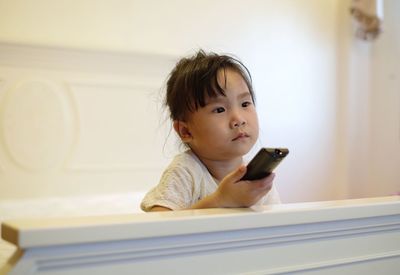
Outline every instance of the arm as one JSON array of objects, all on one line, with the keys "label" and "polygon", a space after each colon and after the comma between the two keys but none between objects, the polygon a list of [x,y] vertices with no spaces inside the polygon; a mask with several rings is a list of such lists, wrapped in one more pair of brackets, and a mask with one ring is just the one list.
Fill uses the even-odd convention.
[{"label": "arm", "polygon": [[149,212],[164,211],[172,211],[172,209],[166,207],[160,206],[153,206],[149,211]]},{"label": "arm", "polygon": [[[189,209],[219,208],[249,207],[253,205],[269,192],[271,190],[273,181],[275,174],[272,173],[263,179],[251,181],[240,181],[240,180],[246,172],[246,166],[243,165],[225,177],[220,183],[218,188],[215,192],[193,204]],[[157,205],[150,209],[150,211],[170,211],[173,209]]]}]

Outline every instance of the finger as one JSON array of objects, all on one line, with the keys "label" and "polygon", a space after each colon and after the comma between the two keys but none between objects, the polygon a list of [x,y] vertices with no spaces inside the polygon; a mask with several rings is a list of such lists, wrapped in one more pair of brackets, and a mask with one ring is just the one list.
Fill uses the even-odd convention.
[{"label": "finger", "polygon": [[266,183],[272,183],[275,177],[275,175],[276,174],[272,173],[266,177],[260,180],[263,182]]},{"label": "finger", "polygon": [[271,173],[271,174],[266,177],[269,178],[270,178],[271,182],[275,177],[275,173]]},{"label": "finger", "polygon": [[271,174],[259,180],[256,180],[252,182],[253,184],[259,188],[271,188],[271,187],[273,183],[274,177],[275,179],[275,175],[276,174],[272,173]]},{"label": "finger", "polygon": [[243,177],[246,172],[247,169],[245,165],[241,165],[235,170],[231,173],[227,175],[227,179],[232,182],[237,182]]}]

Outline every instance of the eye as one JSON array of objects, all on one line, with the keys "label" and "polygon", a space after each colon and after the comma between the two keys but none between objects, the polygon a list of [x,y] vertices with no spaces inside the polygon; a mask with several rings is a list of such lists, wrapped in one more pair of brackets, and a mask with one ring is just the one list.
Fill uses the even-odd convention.
[{"label": "eye", "polygon": [[225,108],[221,107],[216,107],[218,108],[213,109],[213,113],[221,113],[225,111]]},{"label": "eye", "polygon": [[251,105],[253,103],[250,101],[246,101],[242,103],[242,107],[247,107]]}]

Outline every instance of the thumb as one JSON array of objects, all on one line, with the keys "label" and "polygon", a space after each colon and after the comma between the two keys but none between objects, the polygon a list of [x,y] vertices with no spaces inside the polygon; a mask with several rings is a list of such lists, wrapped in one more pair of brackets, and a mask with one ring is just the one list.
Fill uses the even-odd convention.
[{"label": "thumb", "polygon": [[240,165],[237,169],[230,173],[227,177],[229,181],[233,182],[237,182],[243,177],[247,170],[247,167],[244,165]]}]

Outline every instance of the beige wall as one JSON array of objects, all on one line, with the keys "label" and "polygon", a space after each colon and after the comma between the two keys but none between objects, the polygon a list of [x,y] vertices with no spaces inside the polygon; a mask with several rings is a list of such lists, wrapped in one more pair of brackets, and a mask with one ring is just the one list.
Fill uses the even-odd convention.
[{"label": "beige wall", "polygon": [[[287,146],[291,150],[290,157],[279,167],[276,183],[284,201],[303,201],[381,195],[397,191],[399,159],[392,156],[387,163],[376,161],[366,167],[367,159],[374,156],[370,149],[371,145],[399,148],[399,132],[398,101],[398,77],[393,66],[387,71],[394,79],[388,85],[382,69],[372,84],[364,81],[380,66],[384,68],[387,60],[379,57],[390,51],[399,56],[390,40],[396,30],[383,34],[381,41],[372,45],[352,39],[351,21],[348,14],[349,0],[251,1],[137,1],[132,0],[104,1],[93,0],[67,1],[10,1],[0,0],[0,42],[7,43],[73,49],[93,50],[114,55],[135,56],[159,56],[163,67],[157,71],[157,77],[151,80],[153,92],[160,87],[170,62],[199,48],[236,54],[247,64],[253,75],[262,132],[258,146]],[[6,193],[8,189],[32,188],[34,196],[67,195],[82,192],[104,192],[147,189],[154,185],[170,156],[165,156],[163,140],[168,134],[161,135],[154,141],[131,138],[136,145],[129,145],[129,137],[135,137],[134,132],[155,133],[159,112],[155,103],[149,124],[144,115],[138,121],[126,120],[134,124],[135,130],[125,130],[123,143],[130,149],[111,146],[113,139],[96,138],[95,131],[90,131],[90,135],[81,135],[81,154],[75,157],[105,159],[104,167],[113,167],[116,161],[125,160],[129,163],[141,163],[144,157],[147,161],[144,166],[150,172],[127,169],[98,174],[82,173],[56,175],[43,181],[39,179],[33,184],[27,184],[29,176],[19,179],[18,187],[10,187],[15,176],[5,176],[10,170],[3,165],[3,177],[0,173],[1,197],[17,196]],[[129,100],[115,99],[107,113],[97,109],[103,120],[118,118],[119,104],[144,98],[139,90],[137,96],[129,94]],[[91,97],[78,97],[87,105],[101,106],[112,97],[96,97],[107,93],[94,90]],[[377,91],[382,84],[391,94],[381,98]],[[388,170],[378,188],[373,187],[377,177],[381,178],[384,169]],[[87,116],[85,121],[91,128],[96,122],[96,117]],[[375,130],[381,122],[386,129],[383,137]],[[116,74],[105,69],[96,79]],[[393,103],[391,114],[384,112],[387,102]],[[122,73],[125,81],[133,81],[128,73]],[[379,105],[371,105],[377,96],[381,101]],[[90,116],[90,109],[83,107],[83,113]],[[99,153],[96,148],[104,148],[103,143],[109,146]],[[4,94],[9,90],[4,85],[0,92]],[[115,68],[127,61],[115,62]],[[98,132],[102,133],[101,125],[96,125]],[[8,159],[4,156],[1,160],[6,164]],[[150,149],[151,159],[145,156]],[[366,181],[370,188],[363,188]],[[393,0],[388,3],[399,6]],[[371,174],[362,173],[367,169]]]}]

